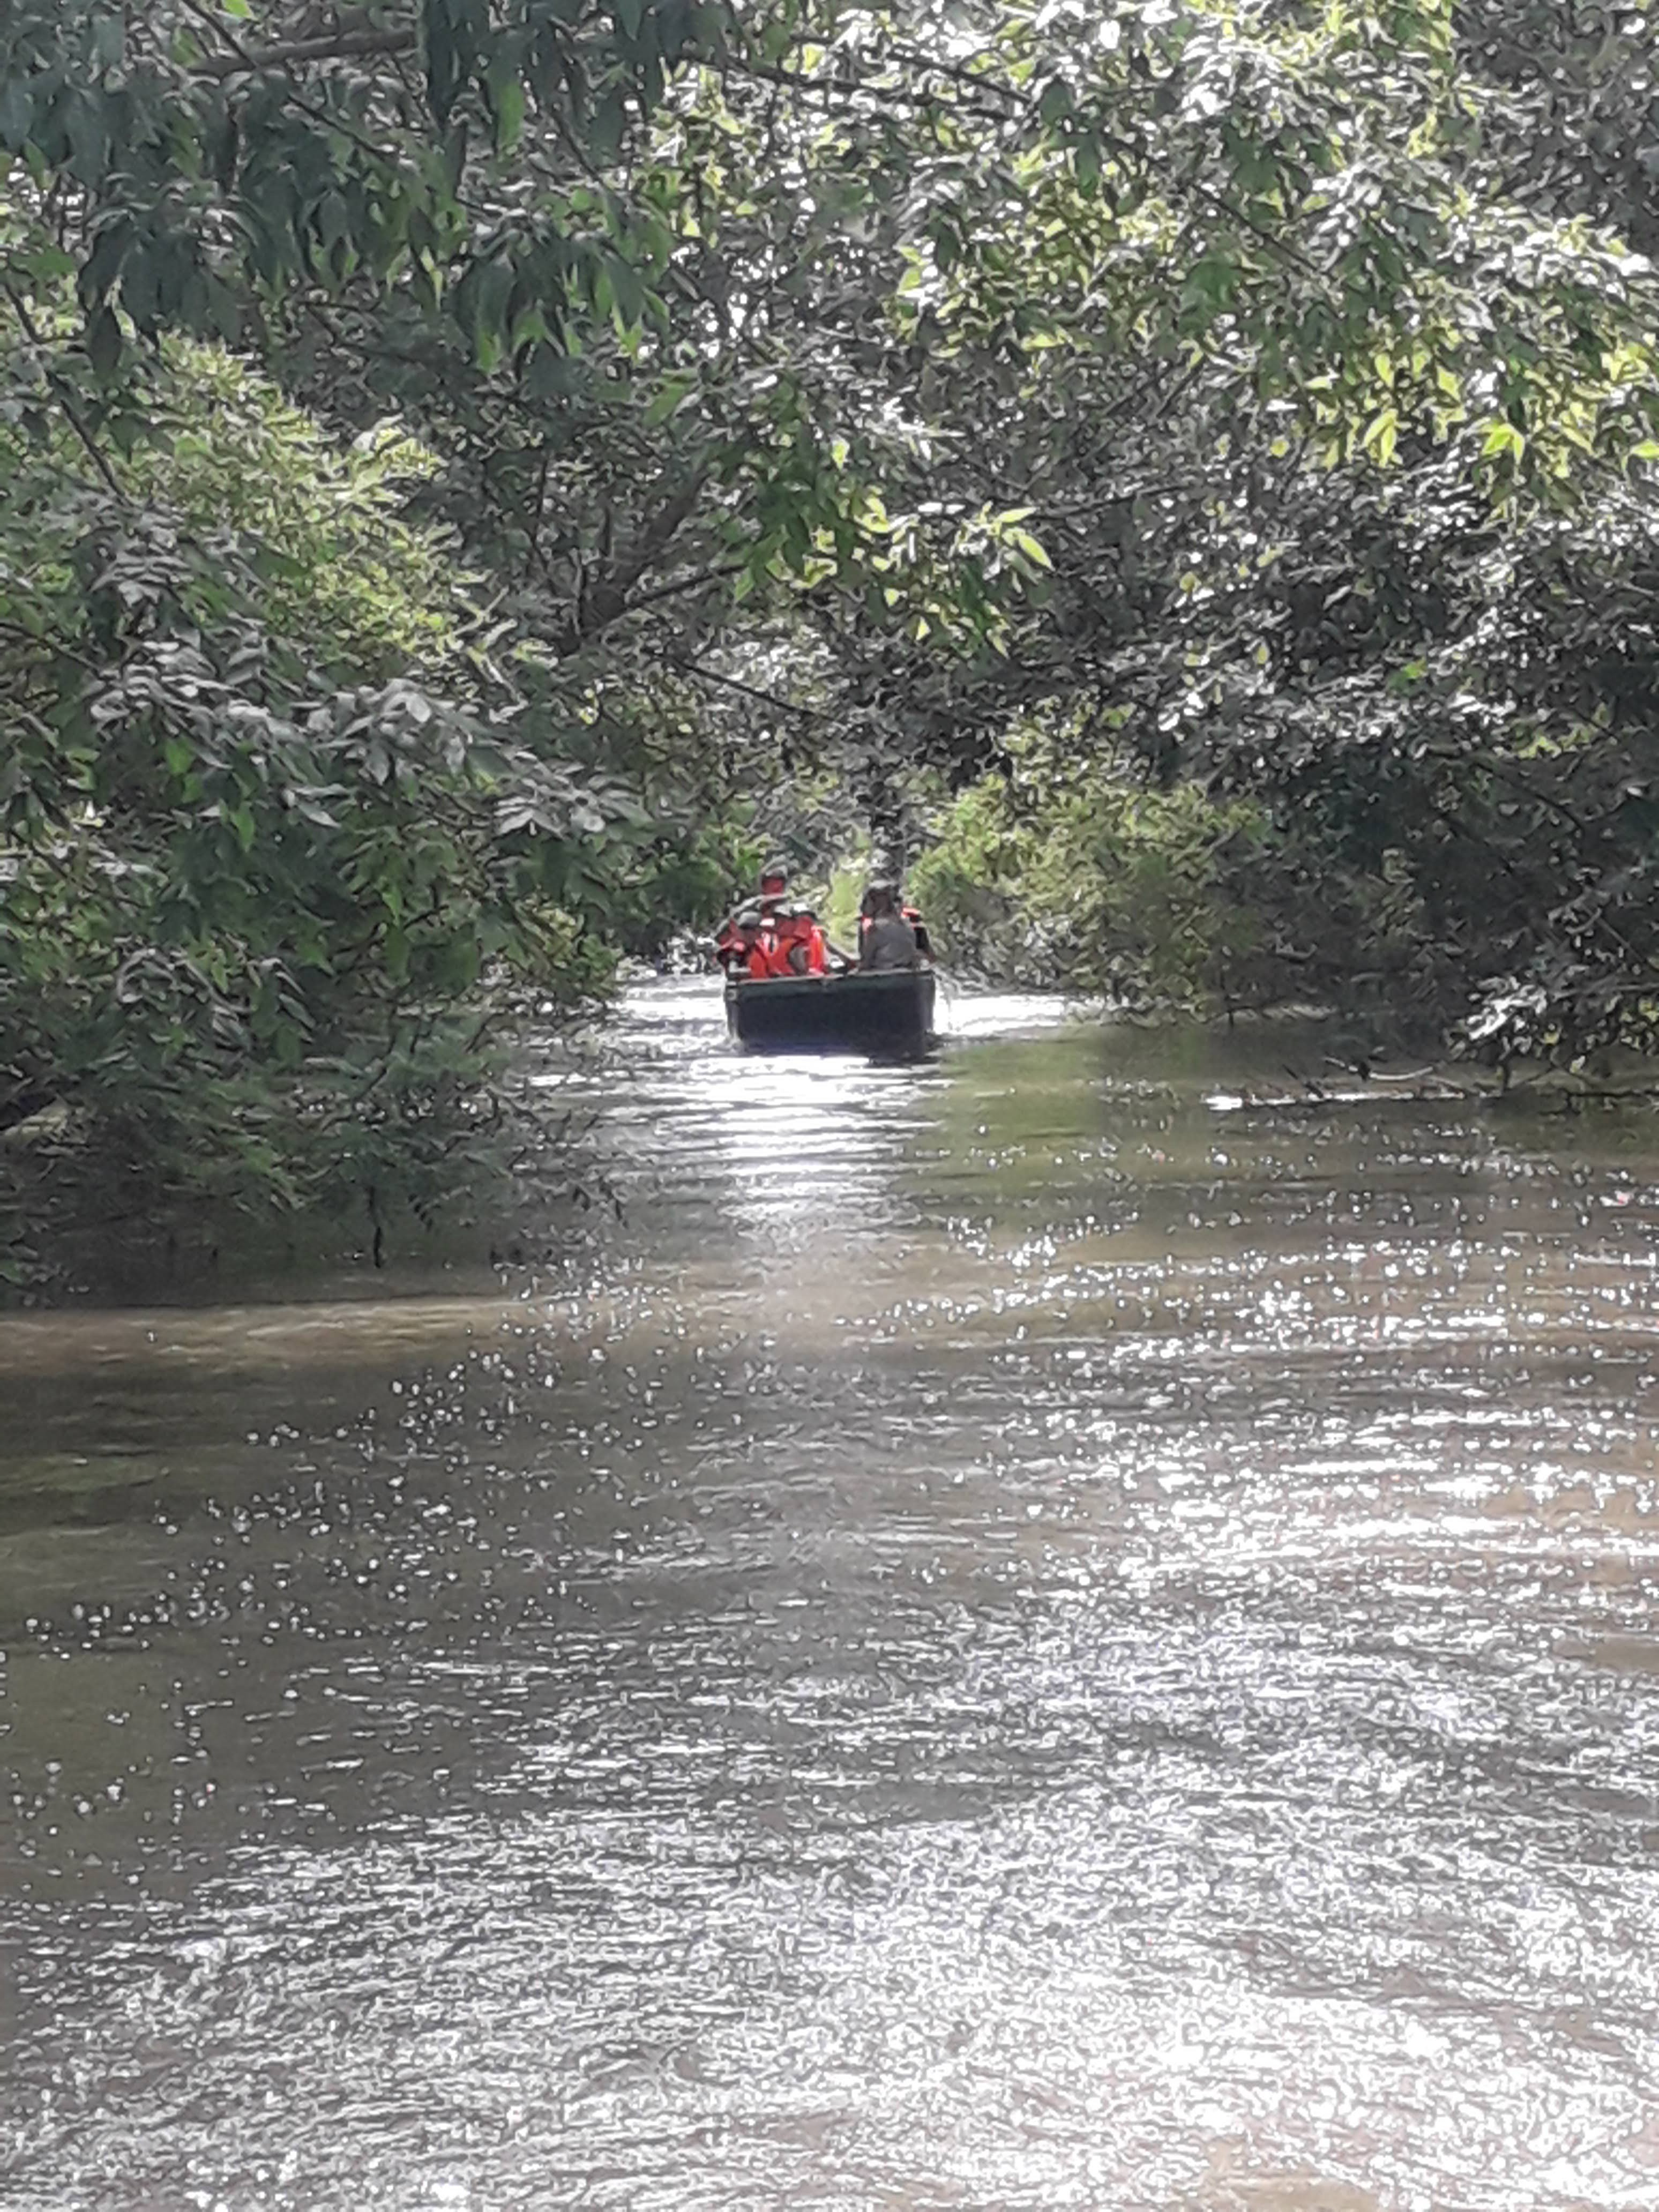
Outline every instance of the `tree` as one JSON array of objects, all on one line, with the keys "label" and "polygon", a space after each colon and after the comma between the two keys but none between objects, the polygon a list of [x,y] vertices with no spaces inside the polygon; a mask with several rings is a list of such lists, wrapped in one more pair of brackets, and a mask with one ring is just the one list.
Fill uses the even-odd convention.
[{"label": "tree", "polygon": [[[1477,10],[1329,10],[1316,29],[1291,10],[1258,9],[1240,25],[1187,10],[1100,142],[1105,88],[1068,74],[1049,137],[1019,151],[1024,189],[977,202],[973,234],[926,239],[902,300],[943,422],[998,422],[995,442],[939,437],[930,459],[936,495],[1025,514],[1008,559],[1028,595],[1002,602],[996,650],[945,659],[920,625],[887,634],[833,608],[833,710],[881,715],[900,761],[921,754],[957,775],[1010,764],[998,804],[1058,832],[1070,787],[1007,745],[1039,709],[1088,775],[1201,782],[1218,801],[1215,866],[1257,918],[1258,989],[1354,1000],[1373,1021],[1574,1057],[1605,1041],[1647,1042],[1652,1017],[1650,643],[1654,275],[1625,242],[1649,220],[1638,121],[1651,41],[1595,20],[1521,58]],[[1266,808],[1241,882],[1231,800]],[[1607,116],[1630,119],[1632,159],[1608,172]],[[1060,935],[1095,977],[1109,940],[1079,941],[1072,916]],[[1595,83],[1595,117],[1575,135],[1567,90]],[[1040,875],[1018,874],[1018,893],[1056,921]]]},{"label": "tree", "polygon": [[[1076,0],[854,9],[817,0],[745,12],[692,0],[384,0],[368,7],[15,0],[0,27],[0,143],[13,155],[1,281],[15,327],[16,526],[55,550],[47,583],[19,586],[9,685],[10,819],[33,884],[119,817],[162,880],[215,885],[206,908],[122,906],[103,937],[171,948],[200,923],[234,957],[161,1003],[166,1081],[240,1024],[252,1064],[319,1067],[371,1004],[473,1019],[478,974],[587,973],[574,948],[598,927],[644,943],[646,885],[703,901],[742,761],[720,732],[740,712],[780,757],[833,766],[872,817],[899,832],[918,770],[963,780],[1008,759],[1011,732],[1054,730],[1097,770],[1171,793],[1170,822],[1258,823],[1259,966],[1337,990],[1370,971],[1376,994],[1445,1029],[1482,1004],[1505,1037],[1641,1036],[1647,1018],[1644,625],[1655,402],[1652,272],[1628,247],[1650,219],[1641,31],[1611,46],[1593,21],[1520,41],[1503,13],[1444,0],[1119,9]],[[280,518],[246,516],[223,471],[180,525],[191,477],[156,392],[183,373],[184,344],[228,346],[295,408],[277,441],[323,488],[345,443],[395,501],[413,572],[362,608],[362,538],[297,582]],[[77,955],[88,1020],[154,971]],[[1346,883],[1348,942],[1306,944],[1307,886]],[[16,891],[21,939],[40,958],[62,906]],[[52,1048],[15,1057],[12,1110],[39,1092]],[[1613,610],[1621,630],[1586,655],[1587,624]],[[376,456],[428,457],[394,482]]]},{"label": "tree", "polygon": [[628,830],[623,796],[549,764],[507,728],[515,701],[473,637],[477,618],[441,539],[397,520],[403,482],[431,465],[404,440],[340,451],[257,376],[187,342],[170,342],[147,376],[149,437],[106,483],[64,424],[40,410],[57,353],[45,331],[0,362],[14,403],[0,444],[0,669],[12,740],[0,771],[0,1129],[53,1105],[93,1127],[151,1181],[204,1175],[238,1190],[299,1194],[307,1157],[289,1141],[352,1115],[360,1122],[477,1073],[462,1042],[480,1020],[479,982],[576,993],[596,979],[563,855]]}]

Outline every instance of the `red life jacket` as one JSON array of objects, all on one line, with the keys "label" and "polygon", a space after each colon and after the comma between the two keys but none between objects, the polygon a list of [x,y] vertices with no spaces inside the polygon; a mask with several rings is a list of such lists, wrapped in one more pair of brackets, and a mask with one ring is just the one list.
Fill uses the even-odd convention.
[{"label": "red life jacket", "polygon": [[749,939],[747,931],[739,930],[734,921],[728,920],[722,927],[715,939],[714,947],[716,959],[721,966],[729,969],[741,963],[746,957]]},{"label": "red life jacket", "polygon": [[822,975],[828,970],[824,935],[815,915],[808,908],[801,908],[791,917],[785,947],[787,960],[792,948],[799,948],[803,957],[799,965],[790,960],[788,972]]},{"label": "red life jacket", "polygon": [[[749,974],[755,977],[780,977],[825,972],[827,965],[823,933],[810,909],[799,908],[763,915],[757,941],[749,956]],[[791,956],[799,947],[805,957],[799,962]]]},{"label": "red life jacket", "polygon": [[759,980],[788,973],[784,949],[782,918],[775,911],[763,911],[754,943],[749,955],[748,965],[750,976]]}]

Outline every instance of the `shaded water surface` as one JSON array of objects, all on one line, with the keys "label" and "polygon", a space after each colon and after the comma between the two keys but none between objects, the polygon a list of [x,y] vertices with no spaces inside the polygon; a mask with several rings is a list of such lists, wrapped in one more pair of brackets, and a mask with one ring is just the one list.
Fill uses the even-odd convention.
[{"label": "shaded water surface", "polygon": [[1318,1044],[1057,1027],[1014,1003],[967,1007],[969,1035],[928,1070],[746,1062],[727,1056],[707,988],[665,984],[634,999],[589,1092],[626,1218],[568,1273],[275,1305],[0,1318],[0,2203],[9,2212],[372,2212],[1035,2207],[1037,2212],[1553,2212],[1659,2208],[1659,1483],[1655,1463],[1659,1147],[1643,1120],[1387,1103],[1299,1115],[1217,1108]]}]

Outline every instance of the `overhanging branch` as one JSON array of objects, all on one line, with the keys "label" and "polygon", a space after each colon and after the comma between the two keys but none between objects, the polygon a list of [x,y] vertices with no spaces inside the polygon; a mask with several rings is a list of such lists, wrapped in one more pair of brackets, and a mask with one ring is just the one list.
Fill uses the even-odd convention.
[{"label": "overhanging branch", "polygon": [[239,46],[230,54],[204,56],[192,65],[194,75],[222,79],[244,74],[283,70],[309,62],[401,56],[417,49],[418,33],[413,28],[346,31],[267,47]]}]

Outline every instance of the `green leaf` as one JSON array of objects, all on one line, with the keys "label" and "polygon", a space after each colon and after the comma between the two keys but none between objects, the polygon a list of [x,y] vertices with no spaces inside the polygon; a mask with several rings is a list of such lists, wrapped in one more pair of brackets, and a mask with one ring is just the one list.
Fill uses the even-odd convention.
[{"label": "green leaf", "polygon": [[1073,106],[1073,96],[1069,87],[1063,78],[1056,76],[1045,85],[1037,102],[1038,113],[1045,125],[1052,125],[1063,120],[1072,113]]},{"label": "green leaf", "polygon": [[95,372],[103,379],[112,378],[121,362],[123,351],[123,338],[117,315],[107,307],[101,307],[92,315],[87,326],[86,343],[88,356]]},{"label": "green leaf", "polygon": [[495,143],[497,154],[506,154],[517,145],[521,137],[526,110],[526,97],[523,83],[514,76],[491,85],[491,91],[495,123]]},{"label": "green leaf", "polygon": [[19,76],[14,76],[0,82],[0,144],[15,150],[20,149],[27,141],[33,118],[33,101],[28,85]]},{"label": "green leaf", "polygon": [[1395,459],[1399,423],[1397,410],[1391,406],[1381,410],[1367,426],[1363,434],[1362,443],[1381,466],[1389,467]]},{"label": "green leaf", "polygon": [[678,378],[666,381],[646,407],[644,419],[649,428],[659,428],[670,420],[682,404],[692,386],[691,379]]},{"label": "green leaf", "polygon": [[1525,453],[1527,443],[1524,434],[1512,424],[1505,421],[1498,421],[1488,428],[1481,448],[1483,457],[1490,458],[1507,453],[1518,462]]}]

